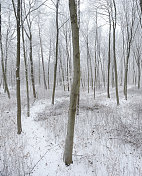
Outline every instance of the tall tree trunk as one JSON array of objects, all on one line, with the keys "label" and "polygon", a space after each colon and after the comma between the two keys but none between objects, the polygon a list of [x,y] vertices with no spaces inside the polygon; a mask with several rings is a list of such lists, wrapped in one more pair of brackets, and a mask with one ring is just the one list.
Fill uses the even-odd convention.
[{"label": "tall tree trunk", "polygon": [[67,76],[67,83],[68,87],[67,85],[68,89],[69,92],[69,54],[68,47],[68,43],[67,30],[65,35],[66,43],[66,49],[67,63],[67,72],[66,70]]},{"label": "tall tree trunk", "polygon": [[20,8],[21,2],[20,0],[17,0],[17,4],[18,2],[17,7],[17,54],[16,69],[16,85],[17,93],[16,91],[17,95],[17,124],[18,132],[16,133],[21,134],[22,130],[21,121],[21,100],[20,85],[20,12],[21,6]]},{"label": "tall tree trunk", "polygon": [[65,144],[64,159],[64,161],[66,165],[70,165],[73,162],[72,159],[73,144],[74,132],[75,118],[76,110],[77,98],[79,93],[80,81],[80,59],[79,42],[79,29],[77,21],[77,9],[76,5],[75,0],[69,0],[70,17],[71,21],[72,30],[72,34],[73,52],[73,58],[74,70],[73,83],[71,89],[70,99],[69,112],[68,120],[67,133]]},{"label": "tall tree trunk", "polygon": [[138,69],[138,89],[140,89],[140,83],[141,73],[140,64],[139,62]]},{"label": "tall tree trunk", "polygon": [[59,57],[60,63],[61,73],[62,71],[61,75],[62,73],[62,79],[64,90],[65,92],[65,84],[64,71],[62,61],[61,54]]},{"label": "tall tree trunk", "polygon": [[116,54],[116,52],[115,41],[116,43],[115,38],[116,23],[116,9],[115,0],[113,0],[114,10],[115,16],[113,20],[113,49],[114,61],[115,75],[115,81],[116,93],[117,105],[119,105],[119,101],[118,88],[118,82],[117,69]]},{"label": "tall tree trunk", "polygon": [[42,62],[43,74],[44,88],[47,89],[46,80],[45,73],[44,60],[43,51],[42,40],[41,36],[40,27],[38,23],[39,30],[39,34],[40,44],[41,54]]},{"label": "tall tree trunk", "polygon": [[87,81],[88,83],[88,94],[89,92],[90,82],[90,78],[89,65],[89,53],[88,40],[88,34],[86,40],[87,40],[86,43],[87,47],[86,45],[87,51],[87,63],[88,77]]},{"label": "tall tree trunk", "polygon": [[41,77],[40,64],[40,54],[38,52],[39,63],[39,67],[38,76],[38,80],[40,86],[41,83]]},{"label": "tall tree trunk", "polygon": [[97,22],[98,24],[97,19],[98,21],[97,14],[97,10],[96,13],[96,25],[95,38],[95,58],[94,62],[95,66],[94,75],[94,100],[96,96],[96,90],[97,76],[97,43],[98,39],[97,41],[98,37],[98,31],[97,26],[98,26]]},{"label": "tall tree trunk", "polygon": [[108,55],[108,75],[106,76],[108,76],[107,80],[108,78],[107,85],[107,97],[110,98],[110,93],[109,89],[110,85],[109,86],[110,82],[110,66],[111,52],[111,24],[110,13],[109,15],[109,42]]},{"label": "tall tree trunk", "polygon": [[2,40],[1,27],[1,0],[0,2],[0,43],[1,57],[1,62],[2,70],[3,78],[5,89],[6,93],[7,91],[8,98],[10,98],[10,93],[8,87],[6,74],[4,64],[3,48],[2,45]]},{"label": "tall tree trunk", "polygon": [[49,53],[48,66],[48,89],[50,89],[50,65],[51,51],[51,38],[50,40],[50,44]]},{"label": "tall tree trunk", "polygon": [[24,58],[25,70],[26,83],[26,87],[27,99],[27,115],[29,118],[30,114],[30,109],[29,94],[29,87],[28,74],[28,70],[27,61],[26,54],[25,43],[24,34],[24,30],[22,16],[22,0],[21,1],[21,20],[22,26],[21,24],[22,28],[22,33],[23,47]]},{"label": "tall tree trunk", "polygon": [[33,95],[36,100],[36,94],[35,85],[34,72],[33,63],[32,50],[32,38],[31,27],[30,29],[30,34],[29,38],[30,42],[30,57],[31,71],[31,78],[33,91]]},{"label": "tall tree trunk", "polygon": [[58,13],[59,1],[61,0],[57,0],[56,7],[56,55],[54,69],[54,80],[53,85],[52,100],[52,104],[54,104],[55,92],[56,84],[56,80],[57,68],[58,54],[58,41],[59,39],[58,40],[59,36],[58,19]]}]

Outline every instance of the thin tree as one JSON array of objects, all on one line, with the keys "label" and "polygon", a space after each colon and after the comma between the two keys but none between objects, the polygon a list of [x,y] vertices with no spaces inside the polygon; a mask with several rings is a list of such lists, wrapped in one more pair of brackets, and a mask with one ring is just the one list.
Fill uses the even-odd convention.
[{"label": "thin tree", "polygon": [[43,74],[44,88],[47,89],[46,79],[45,74],[45,69],[44,62],[43,49],[42,43],[41,32],[40,25],[38,21],[39,34],[40,44],[41,54],[42,62]]},{"label": "thin tree", "polygon": [[[33,95],[36,100],[36,92],[35,85],[34,70],[33,59],[33,55],[32,51],[33,53],[32,38],[32,24],[33,20],[31,18],[32,5],[30,1],[29,4],[29,12],[27,16],[26,12],[25,1],[24,2],[24,8],[25,14],[26,14],[24,19],[26,19],[28,29],[28,33],[25,29],[24,27],[24,30],[29,40],[30,46],[30,50],[29,55],[31,68],[30,72],[31,70],[31,79],[32,83]],[[24,20],[23,21],[24,23]]]},{"label": "thin tree", "polygon": [[108,9],[109,17],[109,41],[108,54],[108,70],[107,81],[108,79],[107,84],[107,97],[110,98],[110,93],[109,89],[110,85],[109,87],[110,83],[110,67],[111,53],[111,16],[109,15],[111,15]]},{"label": "thin tree", "polygon": [[[116,31],[116,7],[115,0],[113,0],[114,13],[114,17],[112,14],[113,29],[113,55],[114,61],[115,75],[115,83],[116,93],[117,105],[119,105],[119,101],[118,86],[118,82],[117,69],[116,54],[116,45],[115,47],[116,43],[116,38],[115,40],[116,36],[115,37],[116,33],[115,35]],[[111,9],[112,11],[112,8]]]},{"label": "thin tree", "polygon": [[2,40],[1,27],[1,23],[2,25],[1,20],[1,0],[0,2],[0,44],[1,58],[1,62],[2,70],[3,78],[5,89],[6,93],[7,91],[8,98],[10,98],[10,93],[8,87],[6,74],[6,70],[4,66],[4,58],[3,53]]},{"label": "thin tree", "polygon": [[124,93],[126,101],[127,99],[127,90],[128,74],[128,67],[130,56],[132,43],[135,35],[135,33],[137,29],[137,27],[135,28],[136,12],[135,6],[136,7],[134,2],[132,2],[131,9],[131,17],[130,19],[129,14],[126,8],[125,11],[125,18],[126,22],[125,20],[126,25],[125,23],[126,27],[126,39],[127,37],[126,44],[126,53],[125,66],[124,81]]},{"label": "thin tree", "polygon": [[51,40],[50,38],[50,43],[49,52],[48,65],[48,74],[47,72],[48,76],[48,89],[50,89],[50,66],[51,52]]},{"label": "thin tree", "polygon": [[22,34],[23,48],[24,62],[25,66],[25,70],[26,84],[26,88],[27,102],[27,115],[29,118],[30,114],[30,109],[29,94],[29,87],[28,72],[28,67],[27,62],[26,51],[25,44],[24,33],[24,29],[22,17],[22,0],[21,1],[21,20]]},{"label": "thin tree", "polygon": [[73,60],[74,70],[73,81],[71,89],[70,99],[69,112],[68,120],[67,133],[65,144],[64,159],[64,161],[66,165],[69,165],[73,162],[72,159],[73,144],[74,132],[75,118],[76,112],[77,98],[79,93],[80,81],[80,58],[79,39],[79,30],[77,18],[77,9],[76,5],[75,0],[69,0],[70,18],[71,22],[72,34],[73,54]]},{"label": "thin tree", "polygon": [[52,100],[52,104],[54,104],[55,92],[56,84],[56,80],[57,68],[58,54],[58,48],[59,34],[58,20],[58,16],[59,2],[61,0],[57,0],[56,5],[56,55],[54,69],[54,80],[53,85]]},{"label": "thin tree", "polygon": [[21,0],[17,0],[17,11],[16,13],[15,3],[14,5],[14,0],[12,0],[13,7],[16,19],[17,25],[17,52],[16,67],[16,88],[17,104],[17,126],[18,132],[16,133],[21,134],[22,130],[21,119],[21,100],[20,85],[20,16],[21,4]]}]

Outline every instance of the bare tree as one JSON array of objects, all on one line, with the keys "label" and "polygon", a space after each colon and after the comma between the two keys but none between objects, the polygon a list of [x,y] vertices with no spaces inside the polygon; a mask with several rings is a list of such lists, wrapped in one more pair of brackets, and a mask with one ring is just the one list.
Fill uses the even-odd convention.
[{"label": "bare tree", "polygon": [[39,34],[40,44],[41,54],[42,62],[43,74],[44,88],[47,89],[46,81],[45,72],[44,60],[43,51],[42,40],[41,35],[41,31],[39,22],[38,21]]},{"label": "bare tree", "polygon": [[21,1],[21,20],[22,34],[23,48],[24,61],[25,67],[25,71],[26,83],[26,87],[27,101],[27,115],[29,118],[30,114],[30,103],[29,100],[30,102],[29,97],[29,87],[28,72],[27,58],[26,53],[25,43],[24,34],[24,29],[22,15],[23,15],[22,12],[22,0]]},{"label": "bare tree", "polygon": [[[117,68],[116,53],[116,5],[115,0],[113,0],[113,3],[114,15],[112,14],[112,18],[113,28],[113,55],[114,61],[115,75],[115,81],[116,93],[117,105],[119,105],[119,101],[118,88],[118,83]],[[113,13],[112,6],[111,8],[112,12],[111,13]]]},{"label": "bare tree", "polygon": [[54,69],[54,80],[53,85],[52,100],[52,104],[54,104],[55,92],[56,84],[56,80],[57,68],[58,54],[58,48],[59,34],[58,20],[58,16],[59,2],[61,0],[57,0],[56,5],[56,55]]},{"label": "bare tree", "polygon": [[22,130],[21,119],[21,99],[20,84],[20,20],[21,16],[20,18],[21,13],[20,15],[21,7],[21,0],[17,0],[17,11],[16,13],[16,8],[14,2],[14,0],[12,0],[13,7],[14,11],[17,24],[17,53],[16,68],[16,87],[17,103],[17,128],[18,132],[16,133],[21,134]]},{"label": "bare tree", "polygon": [[70,99],[69,112],[68,120],[67,133],[65,144],[64,159],[64,161],[66,165],[70,165],[73,161],[72,160],[73,142],[74,134],[75,116],[76,112],[77,98],[79,93],[80,81],[80,58],[79,41],[79,31],[77,15],[77,9],[76,5],[75,0],[69,0],[70,17],[71,21],[72,33],[73,53],[73,57],[74,71],[73,81],[71,89]]},{"label": "bare tree", "polygon": [[6,69],[4,65],[4,58],[3,53],[2,40],[1,27],[2,29],[1,23],[2,25],[1,18],[1,0],[0,2],[0,44],[1,58],[1,62],[2,70],[3,78],[5,89],[6,93],[7,91],[8,98],[10,98],[10,93],[8,88],[7,79],[6,73]]}]

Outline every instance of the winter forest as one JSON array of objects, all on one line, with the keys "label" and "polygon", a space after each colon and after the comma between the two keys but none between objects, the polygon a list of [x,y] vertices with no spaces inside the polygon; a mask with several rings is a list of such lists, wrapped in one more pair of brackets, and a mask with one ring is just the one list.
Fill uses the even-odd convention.
[{"label": "winter forest", "polygon": [[0,176],[101,176],[142,176],[142,83],[141,79],[142,73],[142,0],[0,0]]}]

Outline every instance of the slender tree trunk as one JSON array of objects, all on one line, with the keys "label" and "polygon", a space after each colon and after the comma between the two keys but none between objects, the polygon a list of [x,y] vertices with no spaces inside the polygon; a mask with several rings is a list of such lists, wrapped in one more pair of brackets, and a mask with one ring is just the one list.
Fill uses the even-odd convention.
[{"label": "slender tree trunk", "polygon": [[60,62],[60,66],[62,74],[62,79],[64,90],[65,92],[65,84],[64,71],[62,64],[61,55],[59,58]]},{"label": "slender tree trunk", "polygon": [[44,60],[43,52],[42,41],[40,29],[40,26],[38,24],[39,30],[39,34],[40,44],[41,54],[42,62],[43,74],[44,88],[47,89],[46,80],[45,73]]},{"label": "slender tree trunk", "polygon": [[116,43],[115,38],[116,23],[116,9],[115,0],[113,0],[113,2],[115,13],[115,19],[113,19],[113,49],[114,61],[115,75],[115,81],[116,93],[117,105],[119,105],[119,101],[118,88],[118,82],[117,69],[116,54],[116,52],[115,41]]},{"label": "slender tree trunk", "polygon": [[49,53],[48,66],[48,89],[50,89],[50,64],[51,52],[51,41],[50,39],[50,44]]},{"label": "slender tree trunk", "polygon": [[23,47],[24,58],[25,70],[26,84],[27,99],[27,115],[29,118],[30,114],[30,109],[29,94],[29,87],[28,74],[28,70],[27,61],[26,54],[25,43],[24,34],[24,30],[22,18],[22,0],[21,1],[21,17],[22,29],[22,33]]},{"label": "slender tree trunk", "polygon": [[110,66],[111,52],[111,24],[110,13],[109,15],[109,42],[108,55],[108,76],[107,89],[107,97],[110,98],[110,93],[109,89],[110,85],[109,86],[110,82]]},{"label": "slender tree trunk", "polygon": [[53,85],[52,100],[52,104],[54,104],[55,92],[56,84],[56,80],[57,68],[58,54],[58,41],[59,39],[58,40],[59,36],[58,19],[58,11],[59,1],[61,0],[57,0],[56,7],[56,55],[54,69],[54,80]]},{"label": "slender tree trunk", "polygon": [[69,113],[68,120],[67,133],[65,145],[64,157],[64,161],[66,165],[70,165],[73,162],[72,159],[73,144],[74,132],[75,118],[76,110],[77,98],[79,93],[80,81],[80,59],[79,42],[79,29],[77,21],[77,9],[76,5],[75,0],[69,0],[70,17],[71,21],[72,31],[72,36],[73,50],[73,54],[74,70],[73,83],[71,89],[70,100]]},{"label": "slender tree trunk", "polygon": [[68,87],[67,85],[68,88],[68,92],[69,90],[69,54],[68,47],[68,43],[67,30],[65,35],[66,41],[66,48],[67,62],[67,83]]},{"label": "slender tree trunk", "polygon": [[17,0],[17,4],[18,2],[17,7],[17,54],[16,69],[16,80],[17,96],[17,124],[18,132],[16,133],[21,134],[22,130],[21,121],[21,100],[20,85],[20,12],[21,6],[20,8],[21,3],[20,0]]},{"label": "slender tree trunk", "polygon": [[139,62],[138,69],[138,89],[140,89],[140,83],[141,73],[140,64]]},{"label": "slender tree trunk", "polygon": [[30,42],[30,57],[31,71],[31,78],[33,91],[33,95],[36,100],[36,94],[35,85],[34,72],[33,64],[32,51],[32,37],[31,28],[30,30],[30,34],[29,38]]},{"label": "slender tree trunk", "polygon": [[97,25],[98,27],[97,22],[98,24],[97,19],[97,10],[96,13],[96,28],[95,35],[96,35],[95,42],[95,62],[94,60],[95,64],[94,79],[94,100],[96,96],[96,89],[97,75],[97,42],[98,36]]},{"label": "slender tree trunk", "polygon": [[[5,54],[5,66],[4,71],[5,69],[5,75],[7,79],[7,66],[8,52],[8,38],[9,30],[7,29],[6,40],[6,45],[5,43],[6,47],[5,51],[6,49]],[[6,87],[5,88],[5,92],[7,92]]]},{"label": "slender tree trunk", "polygon": [[125,65],[125,71],[124,84],[124,92],[125,98],[127,101],[127,89],[128,75],[128,66],[130,54],[130,43],[129,41],[127,48],[128,46],[127,51],[127,55]]},{"label": "slender tree trunk", "polygon": [[41,83],[41,76],[40,63],[40,54],[38,54],[39,62],[39,67],[38,76],[38,80],[40,86]]},{"label": "slender tree trunk", "polygon": [[87,51],[87,63],[88,77],[87,81],[88,83],[88,94],[89,92],[90,82],[90,78],[89,65],[89,53],[88,40],[88,36],[87,34],[87,38],[86,41],[87,39],[86,43],[87,47],[86,45]]},{"label": "slender tree trunk", "polygon": [[6,93],[7,91],[8,98],[10,98],[10,93],[8,87],[6,74],[4,64],[3,48],[2,47],[2,40],[1,27],[1,0],[0,2],[0,43],[1,57],[1,62],[2,70],[3,78],[5,89]]}]

